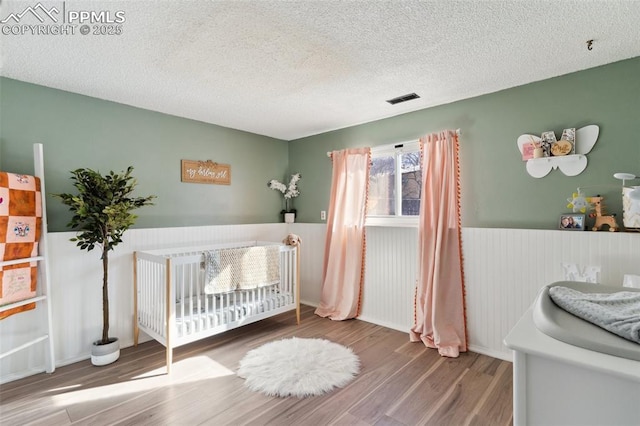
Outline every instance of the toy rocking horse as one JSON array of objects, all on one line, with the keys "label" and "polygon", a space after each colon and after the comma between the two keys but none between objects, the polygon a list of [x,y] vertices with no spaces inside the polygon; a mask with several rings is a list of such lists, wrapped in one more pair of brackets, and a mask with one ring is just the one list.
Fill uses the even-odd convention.
[{"label": "toy rocking horse", "polygon": [[595,197],[590,197],[590,201],[594,207],[595,213],[591,213],[589,216],[595,218],[595,223],[593,227],[592,226],[592,231],[597,231],[601,229],[603,225],[608,225],[611,232],[615,232],[619,230],[615,217],[615,214],[609,215],[602,215],[602,199],[604,198],[599,195]]}]

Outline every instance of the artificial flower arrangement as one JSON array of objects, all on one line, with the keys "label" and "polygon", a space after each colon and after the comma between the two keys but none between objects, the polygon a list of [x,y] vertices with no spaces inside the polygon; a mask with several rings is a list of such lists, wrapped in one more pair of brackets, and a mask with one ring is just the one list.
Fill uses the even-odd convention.
[{"label": "artificial flower arrangement", "polygon": [[290,203],[291,199],[299,196],[300,192],[297,187],[297,183],[301,178],[300,172],[292,175],[288,185],[287,185],[274,179],[270,180],[268,184],[269,188],[276,190],[282,193],[284,198],[285,204],[285,208],[281,212],[281,214],[288,213],[296,213],[295,209],[290,208]]}]

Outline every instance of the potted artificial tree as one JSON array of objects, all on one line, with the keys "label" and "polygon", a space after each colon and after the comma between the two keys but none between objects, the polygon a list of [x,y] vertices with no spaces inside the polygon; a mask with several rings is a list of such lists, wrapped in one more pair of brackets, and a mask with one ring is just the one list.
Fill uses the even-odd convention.
[{"label": "potted artificial tree", "polygon": [[67,226],[77,231],[76,237],[71,239],[83,250],[92,251],[97,245],[101,250],[101,256],[103,271],[102,289],[103,321],[102,338],[93,343],[91,360],[94,365],[105,365],[116,361],[119,356],[119,342],[117,338],[109,337],[108,258],[109,251],[122,241],[122,234],[133,225],[137,216],[130,212],[140,207],[153,204],[151,200],[156,196],[140,197],[131,196],[137,181],[131,176],[134,167],[129,167],[126,171],[116,175],[113,171],[104,176],[94,170],[81,168],[71,172],[78,194],[56,194],[74,215]]}]

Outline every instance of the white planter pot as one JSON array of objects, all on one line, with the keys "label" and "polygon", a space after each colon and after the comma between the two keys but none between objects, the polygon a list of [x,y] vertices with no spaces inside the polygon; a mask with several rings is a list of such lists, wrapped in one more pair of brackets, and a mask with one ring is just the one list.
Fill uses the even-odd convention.
[{"label": "white planter pot", "polygon": [[285,213],[284,215],[284,219],[285,223],[294,223],[295,221],[295,213]]},{"label": "white planter pot", "polygon": [[110,364],[116,361],[119,357],[120,353],[120,349],[119,342],[118,338],[109,338],[110,343],[103,345],[97,344],[100,342],[99,340],[93,343],[92,347],[91,356],[91,361],[93,365],[98,366],[102,366]]}]

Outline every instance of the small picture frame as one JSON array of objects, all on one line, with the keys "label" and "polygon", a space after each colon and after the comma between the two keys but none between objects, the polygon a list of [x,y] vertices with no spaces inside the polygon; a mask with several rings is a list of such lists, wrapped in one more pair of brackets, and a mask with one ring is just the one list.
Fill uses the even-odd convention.
[{"label": "small picture frame", "polygon": [[558,222],[558,229],[562,230],[575,231],[580,231],[585,229],[585,214],[579,214],[568,213],[560,215]]},{"label": "small picture frame", "polygon": [[557,142],[556,136],[554,131],[545,131],[541,136],[541,146],[543,150],[543,157],[551,157],[551,146]]},{"label": "small picture frame", "polygon": [[570,152],[567,153],[570,155],[576,154],[575,153],[576,134],[575,136],[576,129],[574,128],[567,128],[569,129],[564,129],[562,134],[561,141],[567,141],[571,144],[571,148]]}]

